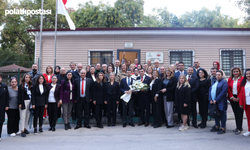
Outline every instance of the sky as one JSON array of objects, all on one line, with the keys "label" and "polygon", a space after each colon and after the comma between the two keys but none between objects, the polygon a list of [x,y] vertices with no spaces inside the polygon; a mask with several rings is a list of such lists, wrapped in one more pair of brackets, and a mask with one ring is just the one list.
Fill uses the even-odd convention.
[{"label": "sky", "polygon": [[[152,9],[155,8],[160,8],[167,7],[168,10],[179,17],[183,14],[188,11],[190,12],[194,10],[199,10],[203,7],[206,7],[211,10],[215,9],[216,6],[221,6],[221,13],[227,15],[228,15],[234,18],[239,18],[241,23],[243,21],[244,17],[246,14],[237,7],[235,3],[235,0],[144,0],[144,13],[145,15],[152,14]],[[77,10],[79,2],[80,3],[84,3],[90,1],[88,0],[68,0],[66,7],[72,7]],[[115,0],[102,0],[103,3],[109,3],[112,7],[114,4]],[[96,5],[101,1],[99,0],[92,0],[92,2]],[[19,2],[19,0],[8,0],[10,1]]]}]

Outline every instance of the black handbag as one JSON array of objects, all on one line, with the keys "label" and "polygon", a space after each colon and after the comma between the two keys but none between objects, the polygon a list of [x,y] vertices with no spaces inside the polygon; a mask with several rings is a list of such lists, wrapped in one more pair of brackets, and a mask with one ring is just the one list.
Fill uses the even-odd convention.
[{"label": "black handbag", "polygon": [[211,104],[210,107],[209,114],[210,118],[217,118],[221,116],[220,112],[218,108],[218,105],[216,104]]}]

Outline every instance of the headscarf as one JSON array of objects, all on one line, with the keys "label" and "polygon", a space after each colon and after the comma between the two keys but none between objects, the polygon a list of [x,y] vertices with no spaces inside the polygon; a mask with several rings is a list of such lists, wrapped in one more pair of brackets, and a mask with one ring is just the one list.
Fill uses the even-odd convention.
[{"label": "headscarf", "polygon": [[219,70],[220,70],[220,63],[216,61],[214,61],[213,64],[216,63],[218,68],[216,69]]}]

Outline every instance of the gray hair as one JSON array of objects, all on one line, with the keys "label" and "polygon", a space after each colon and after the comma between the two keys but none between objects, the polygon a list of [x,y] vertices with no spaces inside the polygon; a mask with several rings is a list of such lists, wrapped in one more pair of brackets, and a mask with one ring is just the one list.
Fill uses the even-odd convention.
[{"label": "gray hair", "polygon": [[80,73],[85,72],[86,73],[87,72],[86,69],[82,69],[80,72]]}]

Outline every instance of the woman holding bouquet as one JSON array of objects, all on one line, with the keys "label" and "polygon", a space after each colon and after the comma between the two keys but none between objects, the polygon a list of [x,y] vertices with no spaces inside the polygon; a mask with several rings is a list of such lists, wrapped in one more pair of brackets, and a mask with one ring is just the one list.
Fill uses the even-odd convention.
[{"label": "woman holding bouquet", "polygon": [[[139,95],[139,100],[140,114],[141,122],[137,125],[139,126],[143,125],[144,123],[146,128],[149,124],[150,112],[150,99],[149,92],[146,90],[142,90],[138,93]],[[150,82],[150,77],[146,76],[145,73],[144,69],[140,69],[139,71],[140,73],[140,77],[137,77],[137,81],[138,80],[145,84],[149,86]],[[146,112],[146,117],[145,114],[145,110]]]},{"label": "woman holding bouquet", "polygon": [[190,127],[187,124],[188,115],[190,114],[190,110],[191,96],[191,87],[188,82],[185,75],[180,75],[179,78],[176,89],[175,90],[175,102],[178,107],[179,110],[178,111],[180,112],[183,123],[179,128],[179,131],[184,131],[188,129]]}]

